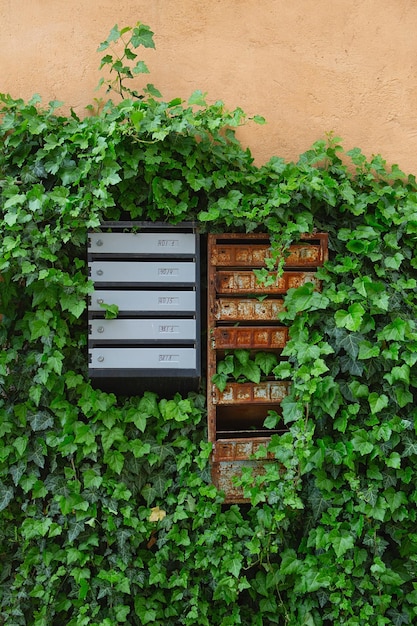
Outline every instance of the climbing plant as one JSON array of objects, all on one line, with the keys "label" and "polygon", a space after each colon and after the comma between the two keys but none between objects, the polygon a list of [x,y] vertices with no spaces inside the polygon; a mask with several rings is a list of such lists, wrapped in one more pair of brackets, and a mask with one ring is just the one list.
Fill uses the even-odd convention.
[{"label": "climbing plant", "polygon": [[[207,104],[202,93],[166,102],[152,85],[128,87],[125,81],[148,70],[137,58],[137,47],[153,47],[152,30],[140,23],[133,28],[114,28],[100,47],[111,76],[102,82],[121,98],[90,107],[86,117],[63,113],[57,101],[45,107],[36,96],[27,102],[2,94],[0,133],[0,275],[1,336],[0,378],[0,623],[9,626],[112,626],[116,624],[251,625],[284,624],[292,626],[414,624],[417,615],[416,440],[417,283],[416,279],[417,189],[415,178],[387,165],[379,155],[369,160],[357,149],[345,152],[336,137],[329,135],[291,164],[276,156],[260,168],[236,139],[234,128],[249,120],[242,110],[228,111],[222,102]],[[309,284],[288,292],[281,320],[290,327],[290,339],[279,363],[254,362],[251,369],[291,383],[281,417],[270,413],[265,426],[272,429],[281,418],[288,431],[272,435],[269,451],[274,457],[264,476],[252,477],[249,467],[240,479],[249,504],[224,506],[223,496],[209,481],[204,392],[163,398],[148,391],[139,397],[118,396],[92,388],[87,376],[86,352],[87,334],[86,301],[92,287],[86,267],[87,230],[97,227],[103,219],[198,220],[201,230],[265,231],[270,233],[277,272],[288,244],[313,228],[329,232],[330,259],[320,271],[321,292]],[[229,359],[230,373],[250,363],[243,352]]]}]

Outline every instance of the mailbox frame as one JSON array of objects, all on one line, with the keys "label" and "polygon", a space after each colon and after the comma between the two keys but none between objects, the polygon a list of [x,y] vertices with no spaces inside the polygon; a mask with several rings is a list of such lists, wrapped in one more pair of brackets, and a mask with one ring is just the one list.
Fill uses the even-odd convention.
[{"label": "mailbox frame", "polygon": [[257,282],[253,269],[266,268],[265,259],[269,257],[271,245],[268,233],[222,233],[208,235],[207,361],[207,400],[208,440],[212,443],[211,466],[212,482],[225,493],[225,503],[245,502],[242,489],[235,485],[233,478],[240,475],[243,467],[251,467],[254,475],[261,475],[265,470],[265,464],[272,460],[270,455],[266,454],[265,459],[257,460],[253,456],[261,447],[266,450],[272,433],[281,434],[286,430],[280,426],[272,432],[261,427],[269,410],[280,411],[280,403],[290,389],[286,381],[269,380],[259,384],[230,382],[222,393],[211,383],[219,360],[231,349],[248,349],[255,353],[259,351],[270,351],[279,355],[288,340],[288,329],[278,322],[278,313],[283,310],[283,298],[288,289],[312,281],[319,290],[320,284],[314,271],[328,259],[328,233],[317,233],[303,236],[300,242],[290,246],[289,253],[285,260],[283,275],[267,287]]},{"label": "mailbox frame", "polygon": [[[195,222],[184,222],[174,225],[158,222],[128,221],[105,221],[96,230],[89,232],[88,265],[95,288],[89,299],[88,313],[89,321],[89,375],[95,387],[127,394],[138,394],[148,390],[166,395],[199,389],[201,375],[201,304],[200,281],[200,237]],[[101,303],[118,305],[119,310],[116,319],[106,319]],[[147,337],[144,330],[150,323],[154,327]],[[104,270],[101,276],[94,275],[97,268]],[[157,268],[168,268],[166,274]],[[96,331],[102,325],[102,336]],[[179,270],[168,274],[168,269]],[[122,279],[116,280],[119,271]],[[111,364],[106,368],[106,359]],[[133,336],[129,337],[129,327]]]}]

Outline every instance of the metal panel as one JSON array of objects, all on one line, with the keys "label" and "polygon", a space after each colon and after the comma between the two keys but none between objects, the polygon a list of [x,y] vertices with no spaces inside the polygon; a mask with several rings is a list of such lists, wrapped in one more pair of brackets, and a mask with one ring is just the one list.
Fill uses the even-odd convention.
[{"label": "metal panel", "polygon": [[196,309],[196,291],[167,291],[163,290],[153,291],[145,290],[129,291],[107,290],[96,290],[91,296],[90,311],[103,311],[101,304],[116,304],[121,312],[130,312],[134,311],[138,313],[156,312],[160,313],[183,312],[194,312]]},{"label": "metal panel", "polygon": [[107,283],[118,284],[129,283],[133,284],[150,283],[156,284],[177,283],[194,283],[196,279],[196,266],[194,262],[184,262],[166,261],[165,260],[144,262],[136,261],[94,261],[90,264],[91,270],[91,278],[96,283]]},{"label": "metal panel", "polygon": [[110,347],[91,348],[89,352],[91,358],[90,367],[100,369],[116,369],[125,370],[142,368],[145,369],[157,369],[161,370],[180,369],[195,369],[197,364],[196,349],[192,348],[163,347],[147,348],[108,348]]},{"label": "metal panel", "polygon": [[[237,479],[241,478],[243,468],[250,468],[252,472],[252,477],[255,478],[265,474],[265,467],[275,461],[266,459],[264,460],[249,460],[245,459],[243,460],[224,461],[218,462],[212,462],[211,467],[211,472],[213,484],[221,491],[225,492],[225,502],[230,503],[243,503],[249,501],[244,498],[243,488],[235,484]],[[277,473],[280,467],[277,464]]]},{"label": "metal panel", "polygon": [[[212,457],[214,461],[239,460],[250,459],[252,455],[259,451],[262,447],[266,449],[271,441],[271,437],[257,437],[259,438],[247,439],[236,439],[216,441],[213,445]],[[272,456],[266,452],[266,456]]]},{"label": "metal panel", "polygon": [[223,405],[245,403],[280,403],[284,397],[288,395],[289,383],[281,381],[269,381],[258,383],[228,383],[222,393],[215,385],[212,385],[212,400],[213,404]]},{"label": "metal panel", "polygon": [[194,254],[196,251],[196,236],[192,233],[181,233],[174,230],[171,232],[143,233],[139,232],[115,233],[89,233],[89,253],[97,255],[100,254],[113,254],[122,255],[126,254],[143,255],[152,254],[160,256],[169,255],[183,255]]},{"label": "metal panel", "polygon": [[239,298],[221,298],[215,302],[213,314],[216,320],[221,321],[256,321],[260,322],[271,321],[277,321],[279,313],[284,311],[284,304],[282,299],[265,299],[261,301],[251,299]]},{"label": "metal panel", "polygon": [[218,349],[257,349],[261,350],[268,349],[282,349],[286,344],[288,340],[288,328],[284,327],[269,327],[265,326],[257,327],[241,327],[219,327],[214,329],[212,347]]},{"label": "metal panel", "polygon": [[252,271],[244,271],[236,270],[234,271],[218,271],[216,274],[216,289],[219,294],[251,294],[255,293],[264,294],[284,294],[291,288],[295,288],[310,282],[319,287],[319,282],[313,272],[285,272],[282,276],[278,277],[272,273],[268,275],[274,280],[273,284],[267,286],[263,283],[259,283],[255,275]]},{"label": "metal panel", "polygon": [[196,340],[196,319],[164,319],[151,320],[149,319],[113,319],[109,320],[101,319],[95,319],[90,321],[91,332],[90,333],[90,339],[100,341],[116,340],[123,341],[149,341],[154,340],[160,342],[178,340]]},{"label": "metal panel", "polygon": [[[211,253],[208,263],[220,267],[260,267],[265,266],[265,259],[271,257],[271,248],[268,234],[261,233],[240,234],[236,233],[210,234],[210,241]],[[328,233],[313,233],[301,236],[301,242],[290,246],[286,253],[285,268],[295,268],[320,267],[328,258]]]},{"label": "metal panel", "polygon": [[[220,267],[264,267],[266,258],[271,258],[271,250],[269,245],[246,244],[242,245],[236,244],[220,245],[213,247],[210,259],[211,264]],[[297,244],[289,247],[288,254],[285,260],[285,267],[316,267],[323,264],[323,253],[322,246],[311,244]]]}]

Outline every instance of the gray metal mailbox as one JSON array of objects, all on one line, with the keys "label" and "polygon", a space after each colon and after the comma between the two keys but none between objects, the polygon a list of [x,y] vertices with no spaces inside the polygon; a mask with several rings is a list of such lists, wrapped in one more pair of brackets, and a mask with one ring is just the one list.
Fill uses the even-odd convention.
[{"label": "gray metal mailbox", "polygon": [[[173,226],[162,223],[142,222],[104,222],[98,231],[88,233],[88,260],[90,276],[94,283],[94,290],[89,299],[89,375],[96,387],[128,394],[139,394],[146,390],[153,390],[164,395],[198,389],[201,372],[200,271],[200,253],[199,236],[194,223],[183,223]],[[106,309],[112,305],[118,308],[115,319],[106,319]]]}]

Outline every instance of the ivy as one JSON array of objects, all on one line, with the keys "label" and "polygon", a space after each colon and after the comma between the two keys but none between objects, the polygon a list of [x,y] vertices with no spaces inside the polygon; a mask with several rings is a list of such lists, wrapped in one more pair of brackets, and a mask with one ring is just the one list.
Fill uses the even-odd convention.
[{"label": "ivy", "polygon": [[[32,625],[107,626],[115,624],[323,625],[414,624],[416,617],[416,443],[417,284],[416,280],[417,190],[415,178],[387,165],[379,155],[368,160],[358,148],[345,152],[335,135],[318,141],[293,164],[276,157],[256,168],[249,150],[242,149],[233,130],[250,120],[240,108],[229,112],[221,101],[209,105],[203,92],[165,102],[153,84],[134,88],[148,71],[138,54],[140,46],[153,49],[153,32],[140,22],[135,27],[114,28],[100,46],[101,68],[110,72],[103,85],[117,96],[117,102],[97,100],[84,118],[60,113],[59,101],[43,106],[36,95],[29,102],[0,95],[0,274],[0,557],[0,622],[11,626]],[[265,377],[288,381],[289,392],[282,402],[282,413],[270,411],[263,425],[273,430],[284,425],[283,433],[272,433],[270,445],[255,454],[266,470],[257,475],[248,464],[239,479],[249,504],[228,506],[210,481],[205,391],[164,398],[147,391],[140,397],[124,397],[94,389],[86,376],[87,299],[92,289],[86,266],[87,231],[106,219],[160,220],[172,223],[195,219],[204,231],[268,232],[273,245],[269,272],[280,272],[288,245],[313,229],[329,232],[330,258],[318,272],[320,292],[310,283],[288,292],[280,321],[289,328],[289,340],[278,361],[270,352],[254,355],[244,350],[228,353],[218,367],[215,383],[222,387],[229,378],[255,380]],[[117,316],[118,310],[106,305],[107,316]]]}]

